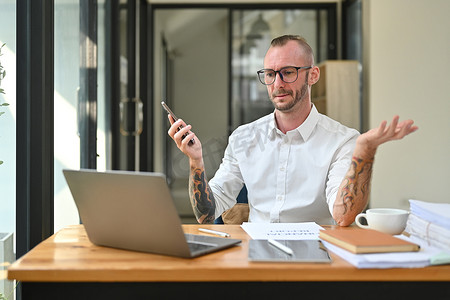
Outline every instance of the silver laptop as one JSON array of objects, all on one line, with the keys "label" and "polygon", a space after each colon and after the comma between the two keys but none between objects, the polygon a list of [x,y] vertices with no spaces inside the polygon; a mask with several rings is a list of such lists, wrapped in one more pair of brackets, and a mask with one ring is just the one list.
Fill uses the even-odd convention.
[{"label": "silver laptop", "polygon": [[92,243],[103,246],[182,257],[195,257],[230,247],[239,243],[242,240],[202,235],[184,234],[181,222],[174,204],[164,175],[158,173],[115,171],[98,172],[94,170],[62,170],[76,204],[81,220],[85,227],[88,237]]}]

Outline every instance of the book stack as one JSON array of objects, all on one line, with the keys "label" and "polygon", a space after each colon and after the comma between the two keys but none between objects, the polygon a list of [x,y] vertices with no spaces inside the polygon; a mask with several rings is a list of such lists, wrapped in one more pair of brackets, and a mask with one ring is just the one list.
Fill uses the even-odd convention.
[{"label": "book stack", "polygon": [[435,252],[430,253],[421,248],[416,244],[412,242],[405,236],[401,238],[373,230],[357,228],[340,228],[324,230],[320,231],[319,236],[326,248],[358,268],[411,268],[424,267],[430,265],[430,258]]},{"label": "book stack", "polygon": [[425,242],[429,246],[441,249],[450,249],[450,203],[431,203],[415,200],[410,200],[410,213],[405,231],[409,233],[413,237],[417,238]]}]

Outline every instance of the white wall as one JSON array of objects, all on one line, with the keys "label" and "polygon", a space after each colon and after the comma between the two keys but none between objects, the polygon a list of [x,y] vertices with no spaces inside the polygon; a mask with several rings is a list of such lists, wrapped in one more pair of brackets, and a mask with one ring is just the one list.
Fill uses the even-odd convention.
[{"label": "white wall", "polygon": [[450,1],[446,0],[363,0],[364,75],[365,99],[368,103],[369,128],[377,127],[382,120],[391,120],[393,115],[399,114],[401,119],[412,118],[419,127],[419,131],[404,139],[381,146],[376,155],[371,194],[371,207],[386,207],[410,208],[407,200],[412,198],[432,202],[450,202],[447,189],[450,185],[450,98],[450,19],[447,15],[450,11]]}]

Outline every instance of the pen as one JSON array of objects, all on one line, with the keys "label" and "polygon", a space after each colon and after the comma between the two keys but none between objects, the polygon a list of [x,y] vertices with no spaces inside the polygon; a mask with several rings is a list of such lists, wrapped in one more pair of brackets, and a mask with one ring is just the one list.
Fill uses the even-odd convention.
[{"label": "pen", "polygon": [[224,237],[229,237],[230,235],[230,234],[223,232],[212,230],[209,229],[199,228],[199,232],[200,231],[207,233],[218,235]]},{"label": "pen", "polygon": [[272,239],[269,239],[268,242],[272,245],[284,252],[290,255],[293,255],[293,250],[290,248]]}]

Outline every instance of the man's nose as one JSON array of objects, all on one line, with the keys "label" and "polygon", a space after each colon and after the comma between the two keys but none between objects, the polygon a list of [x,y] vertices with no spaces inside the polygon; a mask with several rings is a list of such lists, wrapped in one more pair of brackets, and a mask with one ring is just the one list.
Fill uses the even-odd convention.
[{"label": "man's nose", "polygon": [[279,88],[277,87],[282,87],[286,84],[285,83],[282,79],[282,77],[281,73],[277,72],[275,75],[275,79],[274,84],[273,82],[274,87]]}]

